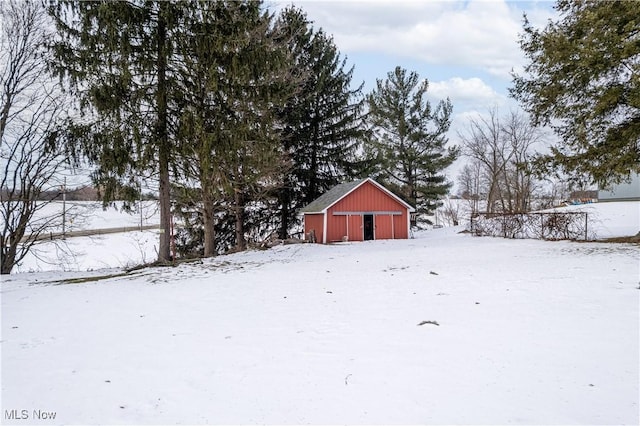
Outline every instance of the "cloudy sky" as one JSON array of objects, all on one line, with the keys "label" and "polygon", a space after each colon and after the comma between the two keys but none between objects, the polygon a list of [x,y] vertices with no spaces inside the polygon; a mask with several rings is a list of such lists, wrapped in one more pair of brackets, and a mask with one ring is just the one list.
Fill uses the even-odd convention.
[{"label": "cloudy sky", "polygon": [[517,42],[518,35],[522,30],[522,17],[524,12],[535,25],[542,26],[555,15],[551,1],[514,1],[492,0],[448,1],[411,0],[400,1],[388,0],[307,0],[277,1],[270,2],[278,8],[293,4],[303,9],[316,27],[321,27],[332,36],[341,53],[348,58],[348,65],[355,65],[354,83],[365,82],[365,91],[372,90],[377,78],[383,78],[398,65],[418,73],[429,80],[431,93],[435,98],[450,97],[454,103],[466,107],[480,107],[503,101],[511,81],[510,73],[512,69],[519,70],[525,61]]},{"label": "cloudy sky", "polygon": [[398,65],[410,71],[415,71],[430,82],[429,97],[434,101],[449,97],[453,103],[454,115],[450,140],[455,143],[457,139],[456,131],[463,128],[470,115],[485,113],[494,106],[505,112],[518,105],[508,97],[508,88],[511,84],[510,70],[520,70],[524,63],[524,57],[518,45],[518,35],[522,30],[522,19],[525,12],[534,25],[543,27],[548,19],[557,17],[551,1],[515,1],[493,0],[443,1],[415,0],[398,1],[390,0],[303,0],[285,1],[271,0],[275,10],[293,4],[303,9],[314,25],[332,35],[341,53],[347,57],[349,67],[354,64],[354,84],[365,83],[365,93],[375,88],[376,79],[382,79]]}]

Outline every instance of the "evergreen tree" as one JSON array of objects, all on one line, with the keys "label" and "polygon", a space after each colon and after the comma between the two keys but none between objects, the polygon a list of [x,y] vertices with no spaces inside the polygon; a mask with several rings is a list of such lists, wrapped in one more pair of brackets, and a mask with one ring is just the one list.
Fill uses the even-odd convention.
[{"label": "evergreen tree", "polygon": [[451,185],[442,173],[457,157],[459,151],[455,148],[445,148],[448,141],[446,134],[451,122],[452,103],[448,100],[439,102],[435,108],[425,99],[428,88],[428,80],[421,81],[417,72],[409,72],[398,66],[394,71],[389,72],[386,80],[377,79],[377,86],[367,98],[370,111],[370,122],[374,132],[368,148],[378,160],[378,178],[397,191],[410,203],[416,206],[417,213],[430,214],[438,205],[438,198],[447,193]]},{"label": "evergreen tree", "polygon": [[67,135],[68,147],[77,156],[84,155],[97,166],[92,178],[102,190],[105,201],[136,192],[122,190],[137,181],[141,173],[154,173],[159,182],[160,220],[161,230],[158,256],[160,262],[170,259],[170,169],[174,136],[169,121],[172,115],[170,109],[174,92],[172,64],[174,57],[173,46],[176,35],[176,24],[181,8],[180,2],[126,1],[53,1],[49,11],[57,24],[60,40],[53,46],[56,57],[56,69],[70,84],[80,99],[83,118],[71,124]]},{"label": "evergreen tree", "polygon": [[[178,116],[178,137],[180,142],[182,158],[179,171],[184,180],[174,186],[177,209],[185,224],[185,228],[191,235],[183,237],[192,240],[188,243],[202,249],[201,254],[207,257],[216,255],[216,200],[222,199],[222,190],[217,183],[224,174],[218,160],[218,154],[223,149],[221,140],[224,130],[217,122],[221,107],[216,98],[218,78],[217,67],[221,66],[219,55],[222,51],[223,39],[220,27],[224,27],[226,7],[222,2],[191,2],[181,22],[185,36],[176,42],[176,50],[184,61],[178,71],[178,81],[182,90],[178,101],[180,112]],[[194,210],[199,213],[197,221],[190,217]],[[187,244],[184,240],[181,245],[183,247]]]},{"label": "evergreen tree", "polygon": [[514,86],[511,93],[533,117],[535,124],[550,125],[561,138],[550,154],[539,158],[543,173],[549,171],[549,166],[568,172],[579,178],[585,173],[602,186],[629,177],[631,171],[640,172],[640,65],[640,10],[634,1],[559,0],[555,7],[561,17],[541,30],[533,28],[526,18],[520,44],[528,60],[523,75],[514,75]]},{"label": "evergreen tree", "polygon": [[[279,177],[284,171],[274,106],[283,103],[295,82],[289,74],[289,56],[278,30],[272,24],[272,15],[262,10],[262,3],[254,1],[193,1],[183,16],[183,26],[187,35],[178,42],[178,49],[185,62],[179,73],[179,83],[183,88],[179,126],[185,160],[183,172],[188,183],[193,178],[199,186],[202,199],[198,204],[202,213],[204,232],[204,256],[216,254],[215,227],[233,226],[234,247],[240,251],[246,247],[246,234],[250,231],[248,206],[262,200],[273,187],[279,185]],[[228,241],[221,241],[221,249],[228,247]],[[233,216],[233,221],[226,220],[224,216]],[[222,235],[230,235],[223,228]]]},{"label": "evergreen tree", "polygon": [[283,127],[283,147],[288,156],[291,168],[284,178],[284,184],[278,195],[280,208],[279,223],[279,238],[286,238],[291,227],[296,224],[297,210],[310,202],[338,183],[362,174],[366,164],[359,157],[364,136],[362,86],[352,90],[351,85],[354,67],[346,69],[346,59],[341,56],[331,37],[321,30],[314,30],[301,10],[289,7],[283,11],[280,17],[280,24],[289,35],[288,44],[293,56],[292,69],[302,81],[298,90],[283,107],[280,115]]}]

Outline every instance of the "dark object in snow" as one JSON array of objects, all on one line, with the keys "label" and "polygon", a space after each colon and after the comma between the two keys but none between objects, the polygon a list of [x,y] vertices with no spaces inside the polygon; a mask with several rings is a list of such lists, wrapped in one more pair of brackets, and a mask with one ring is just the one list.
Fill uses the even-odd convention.
[{"label": "dark object in snow", "polygon": [[326,291],[327,294],[332,294],[332,291]]},{"label": "dark object in snow", "polygon": [[416,325],[421,326],[426,324],[430,324],[434,325],[439,326],[439,323],[437,321],[433,321],[429,320],[430,321],[423,321]]},{"label": "dark object in snow", "polygon": [[345,378],[345,385],[348,385],[348,380],[351,375],[352,377],[352,374],[348,374]]},{"label": "dark object in snow", "polygon": [[439,274],[433,271],[430,271],[430,274],[433,275],[439,275]]}]

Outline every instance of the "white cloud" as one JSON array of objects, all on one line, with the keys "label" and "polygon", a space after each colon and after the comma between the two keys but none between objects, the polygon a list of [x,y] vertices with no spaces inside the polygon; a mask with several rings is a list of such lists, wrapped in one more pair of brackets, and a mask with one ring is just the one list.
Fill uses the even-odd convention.
[{"label": "white cloud", "polygon": [[469,102],[480,103],[489,105],[502,102],[505,96],[499,94],[495,90],[480,79],[476,77],[465,79],[458,77],[454,77],[448,80],[437,82],[429,82],[429,87],[428,92],[430,97],[437,99],[449,98],[454,102]]},{"label": "white cloud", "polygon": [[[440,100],[450,98],[453,105],[452,123],[448,135],[450,145],[460,144],[459,132],[464,133],[470,120],[486,115],[494,107],[502,113],[518,108],[517,103],[506,95],[512,69],[519,71],[526,60],[518,45],[518,36],[522,31],[522,20],[524,8],[531,23],[537,27],[545,26],[547,20],[556,16],[549,2],[524,2],[499,0],[437,1],[424,0],[406,1],[382,0],[366,0],[310,1],[298,0],[292,2],[302,8],[317,27],[332,35],[341,53],[348,56],[356,54],[376,59],[364,64],[355,63],[356,67],[372,67],[376,76],[383,77],[385,73],[402,63],[398,58],[406,58],[421,76],[428,77],[431,73],[430,65],[437,69],[440,80],[430,80],[427,95],[433,105]],[[461,158],[449,170],[449,177],[454,180],[465,158]],[[276,3],[276,9],[292,3],[288,2]]]},{"label": "white cloud", "polygon": [[[402,56],[419,60],[436,65],[472,67],[506,79],[512,69],[519,69],[523,62],[523,56],[517,43],[518,35],[522,30],[522,11],[517,4],[511,6],[503,1],[487,1],[473,0],[466,2],[444,1],[440,2],[420,1],[351,1],[342,2],[322,1],[296,2],[308,13],[308,17],[333,37],[343,53],[358,52],[377,52]],[[552,16],[552,11],[538,8],[532,10],[537,21],[543,20],[545,15]]]},{"label": "white cloud", "polygon": [[453,106],[452,125],[449,134],[451,142],[458,145],[457,133],[467,127],[470,120],[488,116],[490,110],[497,108],[500,113],[505,113],[509,111],[518,109],[517,103],[512,99],[499,93],[481,79],[476,77],[465,79],[458,77],[454,77],[444,81],[429,82],[428,97],[432,104],[446,98],[451,100]]}]

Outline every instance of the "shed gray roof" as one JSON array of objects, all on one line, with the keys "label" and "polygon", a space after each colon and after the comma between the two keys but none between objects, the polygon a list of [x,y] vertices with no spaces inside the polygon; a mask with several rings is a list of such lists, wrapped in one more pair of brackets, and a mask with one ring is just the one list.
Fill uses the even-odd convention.
[{"label": "shed gray roof", "polygon": [[334,187],[300,210],[300,213],[319,213],[321,212],[335,203],[355,188],[368,179],[365,179],[340,184]]},{"label": "shed gray roof", "polygon": [[415,209],[386,188],[370,178],[365,178],[356,181],[340,184],[334,187],[300,210],[300,213],[321,213],[323,212],[365,182],[370,181],[375,186],[383,191],[413,212]]}]

